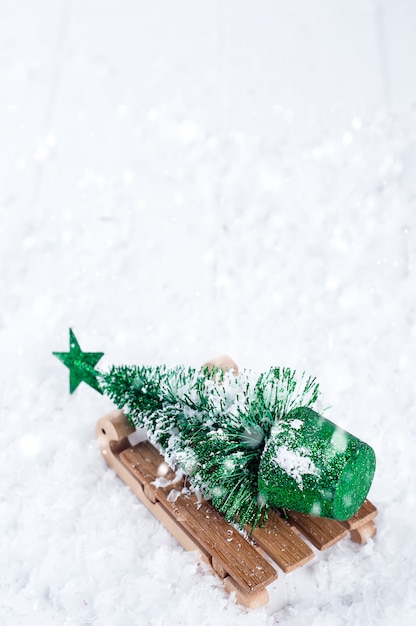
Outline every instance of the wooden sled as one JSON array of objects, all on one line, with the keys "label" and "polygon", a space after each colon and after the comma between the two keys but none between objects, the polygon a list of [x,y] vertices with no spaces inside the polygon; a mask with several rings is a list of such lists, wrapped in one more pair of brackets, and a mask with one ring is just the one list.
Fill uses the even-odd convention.
[{"label": "wooden sled", "polygon": [[169,469],[163,458],[152,444],[147,441],[132,446],[127,438],[135,432],[123,412],[115,410],[98,421],[96,431],[101,451],[107,463],[186,550],[198,550],[203,560],[209,564],[214,572],[223,579],[226,591],[235,592],[236,602],[253,609],[268,603],[267,586],[279,576],[271,561],[287,574],[313,559],[315,555],[309,544],[302,539],[300,534],[319,550],[325,550],[346,536],[349,530],[351,540],[363,545],[369,537],[374,537],[376,530],[373,520],[377,514],[377,508],[367,499],[355,516],[344,522],[311,516],[290,511],[284,513],[271,511],[267,522],[245,537],[224,519],[222,515],[207,502],[198,500],[195,494],[179,494],[184,484],[179,482],[162,487],[155,487],[154,481],[162,476],[169,481],[175,480],[175,473]]}]

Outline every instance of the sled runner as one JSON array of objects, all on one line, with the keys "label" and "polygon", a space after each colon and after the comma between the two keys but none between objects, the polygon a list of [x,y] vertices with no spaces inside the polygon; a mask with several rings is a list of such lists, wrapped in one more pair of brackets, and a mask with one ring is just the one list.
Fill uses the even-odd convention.
[{"label": "sled runner", "polygon": [[166,478],[163,484],[175,480],[175,473],[168,468],[163,458],[149,440],[132,446],[128,438],[134,431],[123,412],[115,410],[98,421],[96,432],[101,451],[107,463],[186,550],[198,550],[202,558],[224,582],[225,589],[229,592],[235,592],[236,601],[249,608],[258,607],[268,603],[267,586],[278,577],[276,566],[286,573],[293,571],[314,558],[314,552],[308,543],[320,550],[325,550],[346,536],[350,531],[350,538],[361,545],[376,534],[374,520],[378,509],[367,499],[357,513],[345,522],[311,516],[291,511],[270,511],[268,521],[261,527],[257,527],[251,535],[244,536],[207,502],[198,500],[195,494],[180,494],[184,483],[177,482],[158,487],[160,477]]}]

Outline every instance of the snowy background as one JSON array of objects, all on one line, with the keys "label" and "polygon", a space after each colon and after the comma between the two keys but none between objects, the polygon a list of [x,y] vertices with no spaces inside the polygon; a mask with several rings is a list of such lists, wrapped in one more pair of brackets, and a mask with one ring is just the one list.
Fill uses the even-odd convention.
[{"label": "snowy background", "polygon": [[[6,626],[78,626],[275,625],[412,624],[416,616],[415,389],[416,326],[415,293],[416,219],[416,4],[411,0],[225,0],[154,0],[2,0],[0,4],[0,422],[0,622]],[[213,575],[180,547],[103,462],[93,435],[96,420],[114,407],[85,384],[69,397],[68,372],[50,352],[68,350],[68,327],[72,326],[84,351],[105,351],[101,365],[129,363],[198,365],[217,354],[228,351],[241,367],[263,370],[276,363],[308,371],[319,379],[330,419],[374,446],[379,463],[370,498],[379,507],[378,536],[363,549],[345,540],[294,574],[283,575],[269,587],[270,605],[250,612],[234,604]]]}]

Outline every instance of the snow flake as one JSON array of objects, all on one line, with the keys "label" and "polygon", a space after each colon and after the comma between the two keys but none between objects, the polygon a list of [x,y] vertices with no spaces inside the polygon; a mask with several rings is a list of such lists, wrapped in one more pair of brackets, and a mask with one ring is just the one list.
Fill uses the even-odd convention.
[{"label": "snow flake", "polygon": [[181,495],[181,492],[177,490],[174,489],[170,491],[167,497],[167,501],[171,503],[172,503],[176,502],[177,498]]},{"label": "snow flake", "polygon": [[197,458],[195,453],[193,449],[188,446],[182,450],[176,450],[176,460],[180,465],[185,473],[189,474],[197,463]]},{"label": "snow flake", "polygon": [[224,460],[223,465],[224,470],[228,473],[229,472],[231,473],[235,468],[235,464],[234,460],[228,458]]},{"label": "snow flake", "polygon": [[343,430],[337,427],[334,432],[331,438],[331,448],[337,453],[342,453],[346,450],[348,443],[348,437],[347,433]]},{"label": "snow flake", "polygon": [[319,501],[315,501],[312,506],[311,509],[310,514],[314,516],[320,516],[321,512],[321,504]]}]

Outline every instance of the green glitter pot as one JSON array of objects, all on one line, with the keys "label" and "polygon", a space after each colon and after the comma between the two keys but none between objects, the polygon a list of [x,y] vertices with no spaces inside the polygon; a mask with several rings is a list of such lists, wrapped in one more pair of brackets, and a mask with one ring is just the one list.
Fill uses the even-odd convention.
[{"label": "green glitter pot", "polygon": [[375,470],[375,455],[372,448],[352,435],[321,416],[310,408],[300,407],[289,412],[273,426],[263,452],[259,470],[259,499],[276,508],[281,507],[309,514],[331,518],[343,521],[355,514],[365,500],[371,485]]}]

